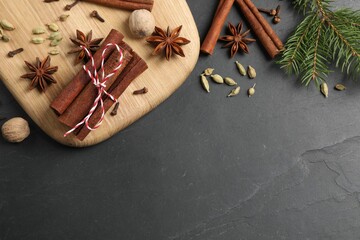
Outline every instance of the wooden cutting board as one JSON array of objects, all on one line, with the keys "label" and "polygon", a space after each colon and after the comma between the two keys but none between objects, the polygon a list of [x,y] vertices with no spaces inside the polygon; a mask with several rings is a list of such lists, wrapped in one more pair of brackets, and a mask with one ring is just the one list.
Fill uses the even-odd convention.
[{"label": "wooden cutting board", "polygon": [[[156,25],[164,29],[168,26],[172,29],[183,24],[182,36],[188,38],[192,42],[183,47],[186,57],[183,58],[176,56],[167,62],[163,56],[151,56],[153,48],[143,40],[133,39],[128,28],[127,20],[131,12],[122,10],[105,7],[85,2],[81,2],[70,11],[65,12],[63,9],[65,5],[74,1],[61,1],[50,3],[45,3],[41,0],[22,0],[10,1],[0,0],[0,18],[6,19],[16,26],[16,30],[4,32],[12,39],[9,43],[0,42],[0,78],[18,102],[39,127],[52,138],[60,143],[71,146],[82,147],[96,144],[107,139],[149,112],[171,95],[186,79],[193,69],[197,61],[200,46],[198,32],[192,15],[185,0],[155,0],[155,4],[152,12],[156,20]],[[120,108],[117,116],[110,116],[108,112],[102,125],[95,131],[91,132],[84,141],[79,141],[72,135],[64,138],[63,134],[69,129],[58,122],[56,114],[49,107],[50,103],[71,80],[81,68],[81,64],[74,66],[74,59],[76,55],[70,55],[66,53],[74,46],[68,39],[75,36],[76,28],[86,33],[93,29],[93,38],[106,37],[112,28],[116,29],[124,34],[126,42],[147,62],[149,69],[145,72],[132,83],[120,98]],[[52,57],[51,65],[59,67],[59,71],[53,75],[59,83],[50,86],[45,93],[41,93],[37,89],[29,90],[30,80],[19,77],[28,71],[23,60],[34,62],[36,57],[45,58],[51,48],[48,41],[38,46],[29,42],[32,37],[32,29],[55,21],[59,26],[64,39],[58,47],[61,53]],[[106,22],[102,23],[88,15],[95,9],[105,18]],[[22,47],[26,50],[13,58],[7,58],[7,52]],[[150,91],[144,95],[132,95],[133,91],[144,87],[145,85]],[[66,22],[57,22],[58,17],[65,13],[70,14]],[[42,36],[48,37],[48,33]]]}]

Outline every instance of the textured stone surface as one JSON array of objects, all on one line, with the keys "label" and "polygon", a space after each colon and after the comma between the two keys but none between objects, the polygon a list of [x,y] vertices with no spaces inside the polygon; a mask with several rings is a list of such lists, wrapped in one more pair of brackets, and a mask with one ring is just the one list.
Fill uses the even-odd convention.
[{"label": "textured stone surface", "polygon": [[[219,43],[212,57],[201,56],[194,72],[180,89],[168,100],[150,114],[109,140],[99,145],[84,149],[73,149],[61,146],[46,136],[30,121],[32,134],[24,143],[13,145],[0,140],[0,240],[27,239],[132,239],[177,240],[289,239],[294,240],[342,239],[351,240],[360,238],[360,113],[359,109],[360,83],[348,81],[337,70],[328,77],[330,89],[335,83],[342,82],[349,88],[343,92],[330,91],[329,99],[323,98],[315,87],[304,88],[297,83],[293,77],[284,75],[277,65],[268,60],[257,43],[252,43],[249,55],[238,54],[233,60],[228,58],[228,49],[221,49]],[[241,94],[233,98],[225,98],[232,87],[211,84],[211,94],[206,94],[201,88],[198,75],[207,67],[214,67],[217,73],[235,78],[242,88]],[[301,18],[288,1],[257,1],[253,3],[266,8],[275,7],[279,2],[282,6],[282,23],[274,27],[284,41]],[[204,38],[217,1],[194,0],[188,2],[198,25],[200,36]],[[9,117],[26,116],[4,87],[0,84],[0,114]],[[256,67],[258,76],[255,80],[239,77],[234,60]],[[234,8],[227,19],[235,24],[241,20],[238,9]],[[335,4],[360,9],[359,1],[346,0]],[[256,82],[256,94],[251,98],[246,97],[245,90]]]}]

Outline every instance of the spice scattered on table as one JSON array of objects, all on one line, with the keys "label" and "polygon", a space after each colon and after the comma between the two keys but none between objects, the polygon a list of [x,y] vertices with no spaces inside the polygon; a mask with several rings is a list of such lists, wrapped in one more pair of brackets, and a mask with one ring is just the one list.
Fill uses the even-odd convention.
[{"label": "spice scattered on table", "polygon": [[233,79],[229,77],[225,77],[224,80],[224,81],[227,85],[232,86],[237,85],[236,81]]},{"label": "spice scattered on table", "polygon": [[250,97],[254,95],[255,94],[255,90],[256,82],[252,87],[248,89],[248,96]]},{"label": "spice scattered on table", "polygon": [[346,88],[343,84],[336,84],[334,88],[339,91],[343,91],[347,89]]},{"label": "spice scattered on table", "polygon": [[51,49],[48,53],[51,55],[58,55],[60,53],[59,49],[55,48],[53,49]]},{"label": "spice scattered on table", "polygon": [[120,103],[118,102],[116,102],[114,107],[110,114],[112,116],[116,116],[117,114]]},{"label": "spice scattered on table", "polygon": [[7,20],[5,19],[4,19],[0,21],[0,25],[4,30],[11,31],[15,29],[14,25]]},{"label": "spice scattered on table", "polygon": [[214,82],[219,84],[223,84],[224,82],[224,81],[223,77],[218,74],[215,74],[211,75],[211,77]]},{"label": "spice scattered on table", "polygon": [[232,97],[238,95],[240,92],[240,86],[237,86],[237,87],[231,90],[231,92],[226,96],[228,97]]},{"label": "spice scattered on table", "polygon": [[191,42],[187,39],[183,37],[179,37],[182,26],[177,27],[173,30],[171,32],[169,27],[168,27],[166,32],[161,29],[162,28],[156,27],[155,26],[155,31],[152,35],[152,36],[147,37],[146,41],[154,45],[155,47],[153,54],[155,55],[159,54],[164,48],[166,59],[169,61],[173,53],[182,57],[185,57],[184,51],[182,50],[181,46],[189,43]]},{"label": "spice scattered on table", "polygon": [[244,67],[240,62],[236,61],[235,63],[238,69],[240,74],[243,76],[247,75],[246,74],[246,71]]},{"label": "spice scattered on table", "polygon": [[210,91],[210,87],[209,82],[204,74],[204,73],[200,75],[201,84],[205,91],[209,93]]},{"label": "spice scattered on table", "polygon": [[76,5],[80,2],[80,0],[75,0],[72,4],[68,4],[63,8],[67,11],[69,11]]},{"label": "spice scattered on table", "polygon": [[32,43],[35,44],[41,44],[45,42],[45,38],[39,37],[33,37],[31,40]]},{"label": "spice scattered on table", "polygon": [[214,72],[214,68],[208,68],[204,70],[204,74],[205,76],[209,76]]},{"label": "spice scattered on table", "polygon": [[236,53],[241,49],[244,53],[249,53],[248,46],[246,44],[257,41],[254,39],[245,37],[250,33],[250,29],[244,32],[242,32],[243,24],[241,21],[236,28],[233,24],[229,23],[228,24],[228,29],[230,33],[229,35],[222,36],[218,39],[221,41],[229,42],[223,46],[223,48],[230,47],[231,51],[231,58],[233,58]]},{"label": "spice scattered on table", "polygon": [[44,60],[40,61],[38,57],[36,58],[36,62],[34,65],[26,61],[25,62],[25,63],[31,72],[28,73],[21,76],[21,78],[27,78],[31,80],[30,86],[30,90],[36,87],[41,91],[45,92],[47,88],[47,85],[52,83],[56,83],[56,81],[52,75],[53,74],[58,70],[58,66],[50,66],[51,59],[48,55]]},{"label": "spice scattered on table", "polygon": [[146,87],[143,88],[138,90],[136,90],[132,93],[135,95],[146,94],[148,92],[148,88]]},{"label": "spice scattered on table", "polygon": [[328,87],[327,83],[323,82],[320,86],[320,90],[321,92],[325,97],[326,98],[328,97],[329,93]]},{"label": "spice scattered on table", "polygon": [[92,53],[99,49],[99,45],[103,39],[104,38],[100,38],[92,39],[92,29],[85,37],[85,35],[82,31],[78,30],[76,30],[77,37],[76,39],[72,38],[69,39],[77,46],[68,52],[68,54],[77,53],[79,54],[75,60],[75,64],[79,63],[83,60],[87,61],[88,59],[85,50],[80,46],[84,46]]},{"label": "spice scattered on table", "polygon": [[33,27],[32,33],[36,35],[38,35],[42,34],[46,32],[44,28],[42,27],[35,27],[34,29]]},{"label": "spice scattered on table", "polygon": [[100,21],[101,22],[105,22],[105,19],[102,17],[101,16],[98,12],[99,11],[93,10],[90,14],[90,16]]},{"label": "spice scattered on table", "polygon": [[49,23],[51,24],[46,24],[46,25],[50,31],[54,32],[58,32],[59,30],[59,26],[58,25],[54,23]]},{"label": "spice scattered on table", "polygon": [[141,10],[136,10],[132,12],[129,18],[129,28],[134,37],[141,38],[149,36],[152,34],[155,28],[155,19],[151,12],[145,9],[139,9]]},{"label": "spice scattered on table", "polygon": [[10,40],[10,38],[8,36],[4,35],[2,35],[1,38],[2,41],[5,42],[9,42]]},{"label": "spice scattered on table", "polygon": [[68,14],[63,14],[59,16],[59,21],[63,22],[67,20],[70,15]]},{"label": "spice scattered on table", "polygon": [[22,48],[18,48],[18,49],[8,52],[8,57],[13,57],[18,54],[24,51],[24,49]]},{"label": "spice scattered on table", "polygon": [[27,138],[30,134],[30,130],[28,122],[24,119],[19,117],[15,117],[7,121],[2,125],[1,129],[2,135],[6,141],[13,143],[17,143],[21,142]]},{"label": "spice scattered on table", "polygon": [[256,71],[254,67],[253,69],[253,67],[249,65],[248,68],[247,72],[248,76],[250,79],[254,79],[256,76]]}]

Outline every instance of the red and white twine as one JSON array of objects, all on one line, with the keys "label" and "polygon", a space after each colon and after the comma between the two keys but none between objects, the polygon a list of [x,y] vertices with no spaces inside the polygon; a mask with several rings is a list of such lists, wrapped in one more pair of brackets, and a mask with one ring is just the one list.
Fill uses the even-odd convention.
[{"label": "red and white twine", "polygon": [[[82,46],[80,47],[85,51],[91,62],[93,70],[93,74],[84,64],[83,68],[89,76],[92,82],[98,91],[98,95],[94,101],[93,105],[88,114],[83,119],[83,120],[76,124],[74,127],[64,134],[64,138],[65,137],[76,130],[76,129],[84,124],[91,131],[97,129],[102,123],[104,119],[105,115],[105,111],[103,98],[103,94],[107,95],[112,101],[116,102],[119,101],[110,94],[105,90],[107,80],[115,74],[119,70],[123,63],[123,53],[121,49],[118,45],[113,43],[108,43],[102,53],[101,60],[101,66],[100,70],[101,74],[101,78],[100,78],[95,64],[94,59],[90,51],[86,47]],[[104,64],[105,60],[105,54],[107,50],[108,50],[110,46],[115,46],[116,50],[120,53],[119,60],[119,64],[113,69],[111,73],[105,76]],[[102,113],[100,119],[94,127],[90,127],[89,122],[91,117],[97,108],[100,103]]]}]

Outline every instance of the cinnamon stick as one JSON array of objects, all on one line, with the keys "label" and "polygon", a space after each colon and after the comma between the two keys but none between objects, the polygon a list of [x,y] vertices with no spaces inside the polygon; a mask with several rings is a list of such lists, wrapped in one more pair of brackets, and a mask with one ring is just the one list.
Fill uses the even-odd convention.
[{"label": "cinnamon stick", "polygon": [[200,49],[202,53],[211,54],[213,53],[214,49],[219,37],[224,24],[234,2],[234,0],[220,0],[218,6],[218,8],[215,15],[211,26],[202,44]]},{"label": "cinnamon stick", "polygon": [[[58,118],[60,122],[70,127],[73,127],[85,117],[89,112],[94,102],[94,101],[98,94],[98,89],[94,86],[93,82],[89,82],[87,86],[84,89],[79,95],[59,118]],[[105,90],[108,90],[115,81],[116,79],[125,68],[126,66],[132,58],[132,55],[127,51],[123,49],[123,61],[122,65],[118,71],[111,77],[107,80]],[[105,76],[112,72],[114,68],[118,67],[120,54],[115,49],[106,62],[104,66]],[[99,75],[103,75],[100,72]]]},{"label": "cinnamon stick", "polygon": [[250,1],[252,0],[244,0],[246,4],[251,11],[256,17],[257,19],[260,23],[265,31],[269,36],[279,50],[281,50],[283,47],[283,43],[274,31],[273,29],[267,21],[261,14],[258,10],[258,8]]},{"label": "cinnamon stick", "polygon": [[275,44],[272,40],[256,17],[245,2],[244,0],[236,0],[237,3],[242,13],[247,20],[251,27],[251,28],[271,58],[274,58],[279,52],[279,50]]},{"label": "cinnamon stick", "polygon": [[[79,95],[83,89],[89,82],[90,78],[86,72],[82,70],[75,77],[60,93],[53,101],[50,106],[59,115],[65,112],[65,111],[75,99]],[[101,63],[101,55],[107,44],[112,43],[120,44],[124,36],[116,30],[112,29],[109,34],[103,42],[101,46],[98,50],[93,57],[94,58],[96,67],[99,68]],[[105,54],[105,59],[107,59],[115,48],[114,46],[110,46],[108,50]],[[85,66],[92,71],[94,70],[91,66],[91,60]]]},{"label": "cinnamon stick", "polygon": [[101,5],[128,10],[135,10],[142,9],[146,9],[150,11],[152,10],[154,2],[154,0],[82,0],[85,1],[95,3]]},{"label": "cinnamon stick", "polygon": [[[122,47],[130,52],[134,56],[130,62],[126,67],[123,72],[119,75],[116,81],[112,86],[109,91],[115,98],[119,98],[133,80],[143,73],[148,67],[145,61],[137,54],[133,51],[131,49],[125,42]],[[98,107],[93,114],[89,121],[89,125],[93,128],[99,120],[101,116],[101,109]],[[77,138],[82,141],[91,131],[85,126],[83,126],[80,131],[77,132]],[[114,102],[108,98],[104,98],[104,106],[106,113],[110,109]],[[120,102],[120,110],[122,106]]]}]

